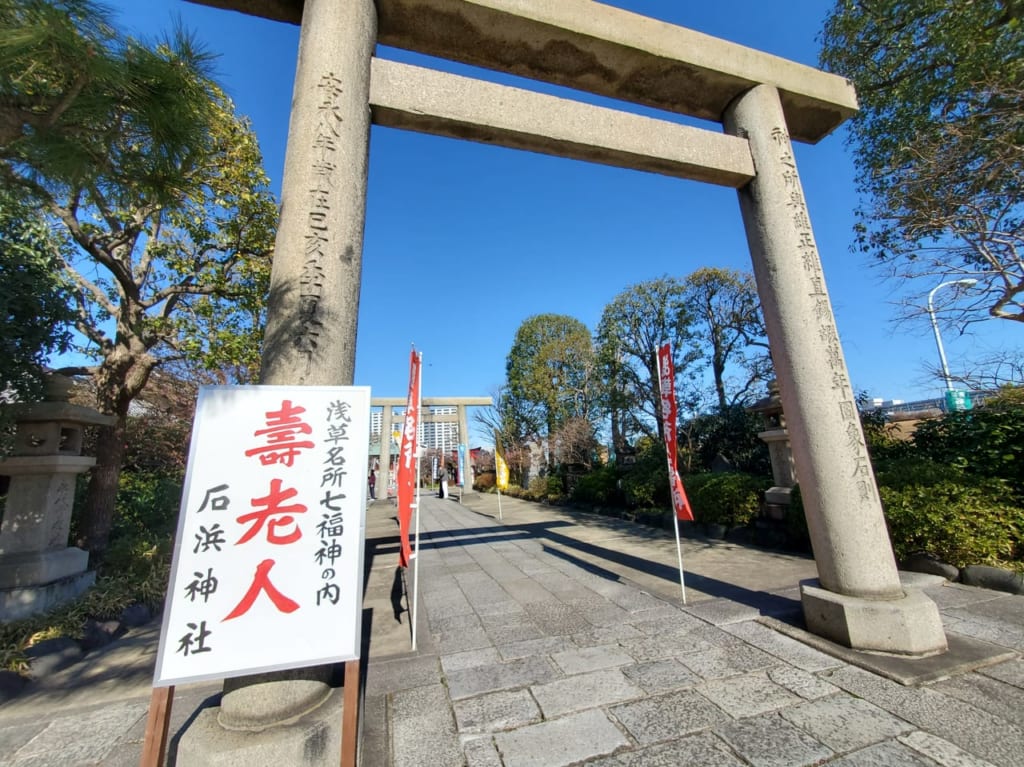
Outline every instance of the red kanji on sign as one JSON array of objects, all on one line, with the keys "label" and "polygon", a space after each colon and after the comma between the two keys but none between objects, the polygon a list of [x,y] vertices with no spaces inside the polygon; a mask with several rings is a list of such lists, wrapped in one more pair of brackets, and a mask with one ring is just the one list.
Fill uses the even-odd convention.
[{"label": "red kanji on sign", "polygon": [[265,592],[279,612],[286,613],[291,613],[299,608],[299,604],[282,594],[271,582],[269,578],[269,572],[276,562],[271,559],[265,559],[257,566],[252,584],[240,602],[223,620],[227,621],[243,615],[251,608],[260,592]]},{"label": "red kanji on sign", "polygon": [[[282,489],[282,479],[272,479],[268,495],[251,499],[250,504],[256,511],[237,517],[236,521],[240,524],[252,523],[250,527],[236,543],[238,545],[247,542],[258,534],[266,522],[267,528],[267,542],[281,545],[292,543],[300,539],[302,534],[293,515],[306,512],[308,507],[299,503],[288,505],[281,505],[299,494],[294,488]],[[280,528],[292,525],[295,527],[288,533],[279,532]],[[275,519],[275,515],[281,515]]]},{"label": "red kanji on sign", "polygon": [[299,417],[306,409],[292,404],[291,400],[283,400],[280,410],[265,412],[267,428],[254,431],[254,437],[266,437],[266,444],[246,450],[244,454],[248,457],[258,455],[261,463],[267,465],[279,463],[290,467],[301,450],[315,447],[311,440],[299,440],[297,436],[312,434],[312,428]]}]

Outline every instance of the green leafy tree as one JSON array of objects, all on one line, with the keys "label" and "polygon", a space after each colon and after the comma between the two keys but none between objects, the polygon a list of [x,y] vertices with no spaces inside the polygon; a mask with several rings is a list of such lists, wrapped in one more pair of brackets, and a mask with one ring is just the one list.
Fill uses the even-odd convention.
[{"label": "green leafy tree", "polygon": [[5,288],[0,293],[0,391],[13,393],[23,400],[37,399],[42,395],[44,363],[49,354],[64,350],[70,340],[66,328],[71,317],[59,272],[61,241],[55,237],[43,219],[6,188],[0,186],[0,280]]},{"label": "green leafy tree", "polygon": [[592,424],[599,398],[599,384],[591,335],[583,323],[567,315],[541,314],[527,318],[518,328],[506,362],[507,391],[502,403],[503,417],[509,419],[512,433],[534,434],[543,439],[551,438],[570,419],[581,419]]},{"label": "green leafy tree", "polygon": [[230,370],[235,379],[256,368],[277,208],[269,191],[257,142],[247,123],[235,116],[232,103],[207,73],[207,59],[182,33],[151,48],[118,35],[95,6],[81,0],[0,2],[0,178],[11,191],[37,205],[63,240],[60,275],[71,287],[75,329],[85,341],[82,351],[96,363],[64,371],[91,376],[99,410],[117,417],[116,426],[99,430],[96,467],[92,472],[79,544],[100,555],[108,543],[125,443],[128,408],[161,365]]},{"label": "green leafy tree", "polygon": [[693,316],[686,304],[683,284],[675,278],[665,276],[628,287],[614,298],[604,309],[596,334],[599,358],[608,389],[607,402],[611,414],[613,443],[618,455],[633,433],[661,439],[663,432],[658,379],[657,350],[665,342],[671,343],[674,366],[678,379],[693,374],[700,355],[699,349],[693,345]]},{"label": "green leafy tree", "polygon": [[756,387],[771,377],[772,370],[767,339],[758,296],[752,274],[735,270],[708,267],[699,269],[687,277],[684,284],[684,300],[694,316],[693,341],[702,347],[704,357],[712,373],[715,395],[720,411],[748,402]]},{"label": "green leafy tree", "polygon": [[1024,55],[1024,4],[1019,0],[960,2],[956,0],[877,1],[839,0],[825,23],[821,61],[828,68],[851,79],[858,90],[862,108],[851,124],[850,143],[854,147],[862,202],[857,227],[859,248],[888,267],[893,276],[920,286],[907,306],[923,307],[923,296],[943,279],[978,279],[972,299],[960,304],[952,320],[967,321],[988,316],[1024,322],[1024,203]]}]

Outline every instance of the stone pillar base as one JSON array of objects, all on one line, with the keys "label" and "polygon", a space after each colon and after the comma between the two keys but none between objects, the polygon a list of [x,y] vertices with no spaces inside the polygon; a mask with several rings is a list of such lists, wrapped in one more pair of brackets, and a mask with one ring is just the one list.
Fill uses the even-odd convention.
[{"label": "stone pillar base", "polygon": [[37,585],[11,588],[0,588],[0,621],[12,621],[47,612],[55,607],[75,599],[93,585],[96,575],[94,571],[88,571],[49,583]]},{"label": "stone pillar base", "polygon": [[287,765],[297,767],[337,767],[341,757],[343,697],[343,689],[333,690],[326,702],[314,711],[288,724],[271,727],[260,732],[227,730],[218,723],[219,708],[210,708],[202,710],[179,740],[176,763],[193,767],[251,767],[255,765]]},{"label": "stone pillar base", "polygon": [[908,590],[902,599],[874,600],[843,595],[823,589],[816,580],[801,583],[801,594],[805,620],[809,631],[855,650],[922,657],[944,653],[948,648],[937,605],[921,591]]},{"label": "stone pillar base", "polygon": [[86,572],[88,564],[88,553],[76,547],[33,552],[22,552],[0,555],[0,589],[25,588],[48,584],[55,581],[80,575]]}]

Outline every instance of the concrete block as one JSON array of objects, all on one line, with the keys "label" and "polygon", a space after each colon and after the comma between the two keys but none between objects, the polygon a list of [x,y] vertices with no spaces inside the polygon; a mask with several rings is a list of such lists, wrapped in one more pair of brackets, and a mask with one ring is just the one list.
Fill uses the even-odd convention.
[{"label": "concrete block", "polygon": [[908,591],[902,599],[884,599],[872,600],[838,594],[807,583],[802,585],[802,599],[807,626],[812,632],[853,649],[918,656],[930,655],[945,652],[947,643],[938,609],[934,602],[920,591]]},{"label": "concrete block", "polygon": [[612,722],[599,710],[590,710],[550,721],[528,726],[509,732],[496,734],[495,739],[505,767],[561,767],[610,753],[630,743]]}]

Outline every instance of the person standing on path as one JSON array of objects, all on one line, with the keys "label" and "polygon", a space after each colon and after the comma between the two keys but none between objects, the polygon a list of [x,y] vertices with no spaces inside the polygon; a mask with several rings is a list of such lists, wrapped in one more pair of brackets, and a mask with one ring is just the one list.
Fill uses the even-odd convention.
[{"label": "person standing on path", "polygon": [[368,477],[368,484],[369,496],[371,500],[375,500],[375,493],[376,477],[375,472],[371,470]]},{"label": "person standing on path", "polygon": [[440,493],[439,497],[443,499],[448,497],[448,486],[447,488],[448,474],[446,468],[442,466],[439,473]]}]

